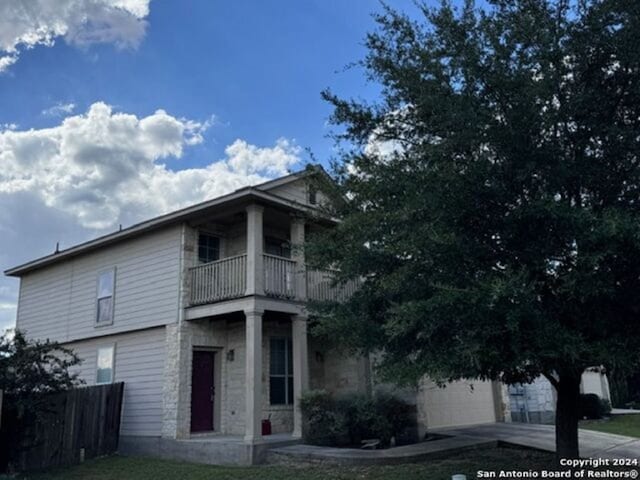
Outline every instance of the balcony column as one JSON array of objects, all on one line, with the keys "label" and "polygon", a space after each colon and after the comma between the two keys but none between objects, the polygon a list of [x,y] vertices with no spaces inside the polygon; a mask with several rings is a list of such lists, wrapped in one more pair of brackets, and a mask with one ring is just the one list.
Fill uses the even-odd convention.
[{"label": "balcony column", "polygon": [[300,407],[300,398],[302,394],[308,390],[309,381],[308,364],[307,325],[307,317],[302,315],[294,315],[292,319],[293,373],[293,393],[294,397],[293,430],[293,437],[300,438],[302,435],[302,413]]},{"label": "balcony column", "polygon": [[246,290],[246,295],[264,295],[264,268],[263,245],[263,213],[264,207],[253,203],[246,208],[247,214],[247,267]]},{"label": "balcony column", "polygon": [[244,439],[246,443],[256,443],[261,441],[262,437],[261,432],[262,410],[262,318],[263,312],[251,310],[245,312],[246,324],[245,383],[246,397],[245,420],[245,434]]},{"label": "balcony column", "polygon": [[306,273],[305,261],[303,248],[305,240],[305,222],[303,218],[296,216],[291,216],[290,229],[290,236],[292,248],[292,258],[296,263],[296,271],[294,276],[295,286],[296,298],[300,300],[306,300],[307,296]]}]

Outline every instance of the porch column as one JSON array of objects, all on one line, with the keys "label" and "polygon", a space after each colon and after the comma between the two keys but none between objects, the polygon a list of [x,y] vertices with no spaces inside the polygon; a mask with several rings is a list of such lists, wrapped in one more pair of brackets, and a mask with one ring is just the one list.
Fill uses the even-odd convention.
[{"label": "porch column", "polygon": [[245,435],[244,440],[248,443],[255,443],[261,441],[262,398],[262,311],[249,310],[251,311],[245,311],[246,325],[246,347],[245,386],[246,390]]},{"label": "porch column", "polygon": [[246,295],[264,295],[264,268],[263,245],[263,212],[264,208],[260,205],[252,204],[246,208],[247,214],[247,262]]},{"label": "porch column", "polygon": [[296,216],[291,216],[290,229],[290,236],[292,247],[292,259],[296,262],[295,269],[296,269],[294,277],[296,297],[301,300],[306,300],[306,271],[303,247],[305,240],[305,223],[303,218]]},{"label": "porch column", "polygon": [[307,317],[302,315],[295,315],[292,319],[293,373],[293,393],[294,397],[293,432],[293,436],[298,438],[302,436],[302,413],[300,409],[300,398],[303,393],[308,390],[308,384],[309,380],[308,373],[308,358],[307,335]]}]

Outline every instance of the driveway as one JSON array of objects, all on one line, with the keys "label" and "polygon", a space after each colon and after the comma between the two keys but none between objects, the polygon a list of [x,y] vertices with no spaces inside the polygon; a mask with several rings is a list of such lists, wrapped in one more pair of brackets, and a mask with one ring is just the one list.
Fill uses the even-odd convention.
[{"label": "driveway", "polygon": [[[451,435],[462,435],[470,437],[480,437],[494,439],[512,444],[555,452],[555,426],[517,423],[495,423],[474,426],[434,429],[429,431]],[[636,438],[599,432],[584,430],[579,430],[580,453],[581,457],[602,458],[640,458],[640,439]]]}]

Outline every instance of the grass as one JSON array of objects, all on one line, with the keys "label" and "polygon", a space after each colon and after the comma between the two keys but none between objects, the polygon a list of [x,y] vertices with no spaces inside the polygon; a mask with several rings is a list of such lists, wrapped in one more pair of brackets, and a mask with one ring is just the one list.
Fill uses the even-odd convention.
[{"label": "grass", "polygon": [[87,461],[81,465],[34,474],[25,474],[17,478],[27,480],[161,480],[178,479],[201,480],[346,480],[382,479],[389,480],[397,479],[406,480],[449,480],[454,473],[464,473],[469,478],[475,478],[478,470],[488,471],[506,469],[528,470],[548,467],[553,461],[553,455],[548,453],[508,448],[498,448],[459,454],[454,458],[394,466],[363,467],[329,466],[288,466],[270,465],[251,467],[225,467],[202,465],[147,458],[115,456]]},{"label": "grass", "polygon": [[626,415],[616,415],[609,418],[601,420],[586,420],[580,422],[579,428],[583,429],[592,430],[608,433],[623,435],[640,438],[640,414],[628,414]]}]

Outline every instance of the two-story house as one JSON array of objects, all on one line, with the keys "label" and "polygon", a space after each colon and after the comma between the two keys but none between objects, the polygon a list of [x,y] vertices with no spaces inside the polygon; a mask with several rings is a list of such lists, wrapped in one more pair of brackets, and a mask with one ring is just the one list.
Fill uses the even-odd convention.
[{"label": "two-story house", "polygon": [[[307,337],[307,299],[329,299],[348,294],[356,285],[332,286],[329,273],[306,270],[302,248],[305,236],[319,228],[331,228],[335,221],[321,214],[316,204],[325,200],[310,185],[307,175],[325,174],[319,170],[306,170],[176,211],[7,270],[5,274],[21,278],[16,326],[30,337],[53,339],[76,351],[83,360],[79,374],[89,384],[125,381],[125,390],[121,429],[120,450],[217,463],[254,463],[260,461],[265,449],[274,441],[293,441],[301,436],[300,394],[308,388],[323,388],[333,392],[366,391],[372,389],[369,359],[344,356]],[[414,398],[423,427],[489,422],[502,419],[503,394],[500,386],[490,382],[474,382],[473,392],[462,381],[443,391],[426,382]],[[262,420],[270,419],[274,436],[262,436]]]}]

